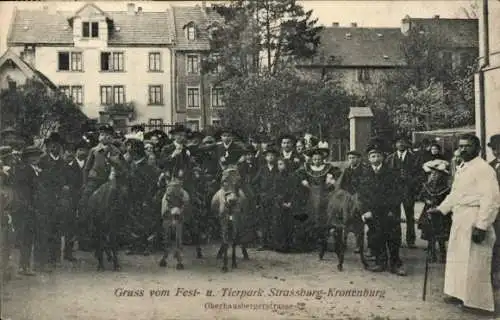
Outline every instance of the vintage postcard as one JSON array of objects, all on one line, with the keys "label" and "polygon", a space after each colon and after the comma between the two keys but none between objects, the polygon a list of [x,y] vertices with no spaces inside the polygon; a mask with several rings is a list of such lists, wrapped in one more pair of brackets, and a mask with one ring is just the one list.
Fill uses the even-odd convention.
[{"label": "vintage postcard", "polygon": [[299,0],[231,0],[215,1],[1,1],[0,6],[0,320],[33,320],[308,319],[431,320],[500,319],[500,113],[498,108],[500,75],[500,0],[317,1]]}]

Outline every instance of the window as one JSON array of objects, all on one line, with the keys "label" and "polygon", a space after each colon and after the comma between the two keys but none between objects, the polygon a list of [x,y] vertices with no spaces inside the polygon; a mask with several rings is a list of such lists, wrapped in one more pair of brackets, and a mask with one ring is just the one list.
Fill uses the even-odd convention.
[{"label": "window", "polygon": [[195,36],[196,36],[195,32],[196,30],[194,25],[192,24],[188,26],[187,31],[187,39],[190,40],[195,40]]},{"label": "window", "polygon": [[75,104],[82,105],[83,103],[83,87],[78,85],[79,86],[69,86],[63,85],[65,86],[59,86],[60,91],[73,101]]},{"label": "window", "polygon": [[124,86],[118,85],[120,86],[101,86],[100,88],[101,100],[101,104],[106,105],[118,104],[122,104],[125,103],[125,95]]},{"label": "window", "polygon": [[87,38],[91,37],[94,38],[98,38],[99,36],[99,23],[97,22],[91,22],[93,23],[87,22],[83,22],[82,25],[82,36],[83,38]]},{"label": "window", "polygon": [[17,88],[17,84],[16,81],[15,81],[11,79],[6,80],[8,81],[8,87],[10,90],[14,90]]},{"label": "window", "polygon": [[211,60],[213,64],[213,65],[217,66],[212,69],[212,73],[217,74],[222,72],[222,66],[220,62],[221,58],[221,55],[217,53],[213,53],[215,54],[212,54],[212,58]]},{"label": "window", "polygon": [[80,52],[59,52],[58,55],[58,70],[63,71],[83,71],[83,66],[82,53]]},{"label": "window", "polygon": [[200,107],[199,102],[199,88],[187,88],[187,107],[190,108],[198,108]]},{"label": "window", "polygon": [[193,131],[199,131],[200,124],[200,120],[199,119],[193,120],[195,119],[189,119],[185,122],[187,122],[187,127]]},{"label": "window", "polygon": [[358,69],[358,81],[363,83],[367,83],[370,82],[370,70],[368,69],[362,68],[364,69]]},{"label": "window", "polygon": [[101,71],[124,71],[124,53],[122,52],[101,52]]},{"label": "window", "polygon": [[153,53],[149,53],[149,71],[161,71],[161,57],[160,52],[151,52]]},{"label": "window", "polygon": [[216,88],[212,88],[211,97],[211,102],[212,108],[224,107],[223,98],[223,88],[219,87],[214,87]]},{"label": "window", "polygon": [[159,129],[161,130],[163,126],[163,119],[159,118],[157,119],[149,119],[149,125],[151,130]]},{"label": "window", "polygon": [[81,86],[72,86],[71,89],[71,97],[74,103],[80,105],[84,104],[83,103],[83,87]]},{"label": "window", "polygon": [[71,97],[71,91],[70,86],[59,86],[60,91],[64,94],[69,98]]},{"label": "window", "polygon": [[190,73],[198,73],[199,71],[199,57],[196,55],[187,55],[187,72]]},{"label": "window", "polygon": [[160,85],[150,85],[149,88],[149,105],[162,105],[163,103],[162,86]]},{"label": "window", "polygon": [[443,66],[445,70],[452,70],[453,66],[453,57],[452,52],[446,51],[442,53],[443,61]]},{"label": "window", "polygon": [[212,119],[212,125],[215,127],[220,127],[221,125],[221,120],[219,119]]}]

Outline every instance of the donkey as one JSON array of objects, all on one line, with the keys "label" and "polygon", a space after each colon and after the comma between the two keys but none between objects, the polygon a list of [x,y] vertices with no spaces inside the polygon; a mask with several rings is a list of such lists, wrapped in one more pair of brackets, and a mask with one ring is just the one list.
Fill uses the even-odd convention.
[{"label": "donkey", "polygon": [[[232,268],[237,268],[236,257],[236,247],[239,243],[241,222],[248,209],[248,200],[242,190],[238,188],[239,182],[239,175],[237,170],[233,168],[229,168],[223,171],[222,186],[214,195],[211,202],[211,208],[213,212],[217,213],[220,221],[222,244],[218,256],[222,252],[223,263],[222,272],[228,272],[228,251],[230,243],[232,248]],[[249,259],[248,253],[245,246],[242,245],[242,252],[245,260]]]},{"label": "donkey", "polygon": [[[347,238],[350,231],[355,234],[360,246],[360,255],[361,261],[365,269],[367,269],[368,264],[364,255],[364,223],[361,218],[362,213],[360,209],[360,204],[358,194],[352,194],[345,190],[339,188],[339,183],[336,183],[335,190],[329,194],[327,209],[327,226],[329,235],[334,237],[334,251],[338,258],[337,270],[342,271],[343,269],[344,257],[347,246]],[[327,237],[323,237],[319,255],[320,259],[322,259],[327,249]]]}]

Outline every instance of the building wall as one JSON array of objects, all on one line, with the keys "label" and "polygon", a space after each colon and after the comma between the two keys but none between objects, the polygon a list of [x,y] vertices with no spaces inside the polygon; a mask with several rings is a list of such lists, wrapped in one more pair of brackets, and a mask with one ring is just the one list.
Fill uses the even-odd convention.
[{"label": "building wall", "polygon": [[[172,108],[171,93],[171,54],[169,48],[161,47],[112,47],[88,45],[84,47],[43,47],[37,46],[35,50],[35,67],[57,85],[83,85],[83,111],[91,118],[97,118],[104,109],[101,105],[100,85],[123,85],[125,89],[125,98],[127,102],[135,102],[137,117],[133,122],[138,123],[146,122],[150,119],[163,119],[164,123],[171,123]],[[83,71],[58,71],[58,55],[59,51],[71,51],[82,52]],[[102,51],[124,52],[124,72],[117,72],[101,71],[100,56]],[[148,85],[162,85],[163,106],[149,106]],[[162,72],[149,72],[149,52],[160,52]],[[20,55],[24,48],[20,47],[14,47],[15,52]]]},{"label": "building wall", "polygon": [[[344,67],[340,68],[331,67],[324,70],[320,68],[302,68],[302,70],[307,71],[312,76],[317,79],[321,79],[322,75],[328,79],[332,79],[340,81],[340,83],[349,93],[362,95],[373,90],[375,88],[395,72],[399,69],[385,68],[355,68],[357,67],[348,68]],[[359,77],[361,72],[368,72],[369,76],[369,80],[361,80]]]},{"label": "building wall", "polygon": [[[203,52],[196,52],[178,51],[175,53],[176,65],[176,91],[175,122],[198,121],[200,130],[207,125],[212,125],[214,122],[219,120],[218,112],[219,108],[213,108],[212,105],[211,93],[217,77],[216,74],[205,74],[202,81],[201,73],[188,73],[187,64],[187,57],[190,55],[197,55],[201,59]],[[200,89],[200,108],[187,108],[187,90],[192,87]]]},{"label": "building wall", "polygon": [[[489,35],[489,66],[484,69],[485,83],[484,92],[482,93],[479,90],[478,81],[479,79],[477,74],[475,79],[476,89],[476,128],[478,136],[481,136],[480,128],[481,129],[479,113],[480,94],[484,94],[486,119],[485,126],[487,140],[494,134],[500,134],[500,34],[498,31],[500,28],[500,2],[496,1],[488,1],[489,11],[488,27]],[[480,60],[480,64],[484,63],[485,50],[484,45],[484,33],[482,9],[477,11],[480,11],[479,22]],[[491,150],[487,147],[487,157],[490,161],[493,157]],[[489,141],[481,141],[486,144]]]}]

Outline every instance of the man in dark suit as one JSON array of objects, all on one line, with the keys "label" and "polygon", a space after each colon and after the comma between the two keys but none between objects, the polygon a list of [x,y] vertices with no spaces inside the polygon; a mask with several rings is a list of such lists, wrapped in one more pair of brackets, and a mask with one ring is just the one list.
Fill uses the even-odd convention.
[{"label": "man in dark suit", "polygon": [[[347,159],[348,165],[345,169],[341,177],[340,188],[352,194],[358,193],[361,186],[363,175],[365,169],[362,163],[362,157],[361,153],[355,150],[352,150],[347,153]],[[357,248],[355,249],[355,253],[359,253],[360,244],[361,238],[357,239]]]},{"label": "man in dark suit", "polygon": [[[77,233],[78,223],[74,223],[78,221],[78,205],[82,195],[83,185],[83,179],[85,164],[88,156],[89,146],[87,142],[83,140],[73,146],[75,153],[73,159],[68,164],[68,182],[70,187],[71,203],[70,212],[68,212],[66,217],[67,222],[66,233],[65,232],[66,241],[64,249],[64,259],[71,261],[75,261],[73,254],[73,246]],[[86,246],[80,240],[79,246],[83,245],[84,249]]]},{"label": "man in dark suit", "polygon": [[217,156],[221,165],[226,166],[237,165],[243,155],[243,151],[241,147],[235,143],[235,139],[237,135],[234,131],[228,128],[224,128],[219,131],[219,135],[222,142],[217,145]]},{"label": "man in dark suit", "polygon": [[370,230],[372,242],[371,244],[372,252],[376,260],[376,265],[369,269],[374,272],[384,272],[388,267],[391,272],[402,276],[406,275],[399,253],[401,238],[401,233],[399,211],[394,214],[395,203],[399,200],[395,195],[395,188],[398,188],[394,183],[396,176],[394,172],[383,160],[382,151],[376,146],[370,146],[368,152],[368,159],[370,164],[363,174],[364,177],[359,192],[362,213],[364,211],[363,219],[368,225]]},{"label": "man in dark suit", "polygon": [[273,148],[269,148],[263,152],[266,163],[261,166],[260,167],[258,172],[254,179],[253,184],[257,194],[260,227],[262,246],[259,250],[262,250],[270,248],[272,234],[271,233],[271,228],[273,220],[274,220],[279,212],[276,203],[276,185],[278,173],[278,169],[276,165],[276,161],[279,151]]},{"label": "man in dark suit", "polygon": [[44,254],[47,254],[49,264],[54,267],[57,261],[64,228],[68,206],[70,195],[70,187],[68,179],[68,168],[63,158],[63,148],[64,142],[61,136],[57,133],[53,131],[45,141],[46,149],[46,153],[41,157],[39,165],[42,170],[40,176],[43,186],[43,208],[40,213],[41,220],[43,225],[39,227],[46,232],[47,238],[43,237],[48,242],[41,245],[41,255],[45,260]]},{"label": "man in dark suit", "polygon": [[281,147],[280,156],[285,162],[289,171],[294,173],[303,163],[303,159],[298,153],[295,149],[295,145],[296,139],[293,135],[287,134],[280,137],[279,142]]},{"label": "man in dark suit", "polygon": [[173,177],[181,178],[185,188],[190,186],[193,163],[190,151],[186,145],[187,140],[187,136],[190,131],[189,129],[180,124],[176,124],[174,128],[168,132],[173,136],[173,142],[170,144],[163,147],[160,156],[160,167],[168,176]]},{"label": "man in dark suit", "polygon": [[418,157],[413,154],[409,149],[409,142],[404,138],[398,138],[396,142],[396,151],[387,157],[386,162],[390,169],[397,173],[395,180],[393,182],[397,187],[398,192],[397,195],[399,199],[395,204],[396,206],[392,211],[401,215],[401,204],[402,202],[405,213],[407,230],[406,231],[406,241],[408,248],[416,248],[415,243],[416,238],[415,229],[415,215],[414,208],[416,195],[418,194],[421,182],[422,175],[422,171]]},{"label": "man in dark suit", "polygon": [[[495,288],[500,288],[500,214],[498,214],[494,224],[495,233],[497,235],[495,244],[493,249],[492,264],[491,273],[492,271],[492,283]],[[490,164],[495,170],[497,175],[497,179],[500,186],[500,133],[495,135],[491,136],[488,145],[490,147],[495,159],[490,162]]]}]

